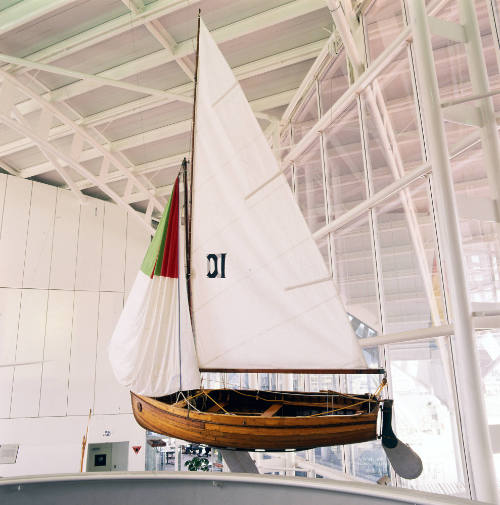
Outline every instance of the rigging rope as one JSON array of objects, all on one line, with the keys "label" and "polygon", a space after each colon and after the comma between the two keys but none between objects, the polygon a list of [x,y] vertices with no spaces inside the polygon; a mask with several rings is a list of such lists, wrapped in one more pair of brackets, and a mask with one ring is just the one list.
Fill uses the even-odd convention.
[{"label": "rigging rope", "polygon": [[211,397],[208,393],[204,392],[205,396],[207,397],[216,405],[226,414],[230,415],[234,415],[234,414],[225,410],[223,406],[222,406]]},{"label": "rigging rope", "polygon": [[[385,376],[381,382],[375,393],[368,398],[363,398],[334,391],[327,391],[327,406],[328,404],[328,397],[332,394],[332,407],[333,405],[333,396],[336,395],[340,398],[344,398],[348,399],[357,400],[357,402],[330,410],[300,417],[315,417],[327,415],[344,410],[350,410],[354,407],[368,403],[378,403],[382,401],[377,398],[387,383]],[[185,398],[185,402],[189,404],[191,407],[200,412],[190,401],[202,395],[203,395],[214,403],[221,410],[228,415],[239,415],[228,411],[209,394],[212,390],[202,390],[194,395]],[[286,405],[295,405],[295,402],[284,400],[263,398],[258,394],[248,394],[236,389],[231,389],[229,390],[240,395],[271,403],[280,403]],[[263,393],[281,393],[278,391],[266,391]],[[286,393],[289,394],[300,395],[303,393],[297,392],[295,393]]]}]

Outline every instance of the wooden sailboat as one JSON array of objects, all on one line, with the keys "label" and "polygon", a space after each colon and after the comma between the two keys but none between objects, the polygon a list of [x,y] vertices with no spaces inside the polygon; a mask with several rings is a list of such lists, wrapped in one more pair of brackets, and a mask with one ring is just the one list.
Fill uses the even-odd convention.
[{"label": "wooden sailboat", "polygon": [[[289,187],[235,77],[203,23],[199,19],[193,134],[193,160],[189,173],[185,162],[183,172],[184,196],[178,179],[116,328],[108,352],[117,379],[131,389],[134,418],[144,428],[181,439],[231,449],[281,451],[362,442],[375,439],[382,400],[379,395],[386,379],[374,394],[348,395],[330,391],[306,393],[231,389],[202,389],[199,372],[350,373],[385,374],[382,369],[369,369],[334,284]],[[385,440],[393,439],[389,408],[385,414]]]},{"label": "wooden sailboat", "polygon": [[155,399],[132,393],[132,405],[135,418],[140,425],[150,430],[193,442],[229,449],[278,451],[300,450],[323,446],[354,443],[374,440],[377,436],[377,419],[379,412],[379,400],[371,395],[347,396],[330,392],[314,393],[280,392],[248,390],[217,389],[192,391],[190,395],[181,399],[175,394]]}]

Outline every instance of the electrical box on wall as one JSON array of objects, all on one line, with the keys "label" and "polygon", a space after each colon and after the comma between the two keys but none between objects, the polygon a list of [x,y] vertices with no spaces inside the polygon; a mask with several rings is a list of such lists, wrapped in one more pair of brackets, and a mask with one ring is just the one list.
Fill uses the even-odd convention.
[{"label": "electrical box on wall", "polygon": [[0,464],[14,464],[16,463],[19,446],[18,444],[2,444],[0,447]]},{"label": "electrical box on wall", "polygon": [[129,441],[125,442],[119,442],[96,444],[88,444],[86,472],[117,471],[124,471],[128,470],[128,461]]}]

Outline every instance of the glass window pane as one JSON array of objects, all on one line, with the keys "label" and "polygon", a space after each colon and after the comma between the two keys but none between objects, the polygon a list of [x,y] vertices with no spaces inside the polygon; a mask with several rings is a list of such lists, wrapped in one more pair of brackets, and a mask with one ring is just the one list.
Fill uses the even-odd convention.
[{"label": "glass window pane", "polygon": [[321,114],[324,115],[349,87],[349,82],[347,72],[347,66],[345,58],[345,52],[343,51],[333,59],[319,78],[319,89],[321,110]]},{"label": "glass window pane", "polygon": [[291,122],[292,128],[293,143],[297,144],[302,138],[308,132],[318,119],[318,108],[316,86],[314,83],[297,111],[294,115]]},{"label": "glass window pane", "polygon": [[437,266],[438,258],[432,208],[429,202],[427,183],[418,181],[408,187],[407,190],[385,201],[383,206],[377,208],[375,213],[382,269],[384,321],[384,332],[389,333],[427,327],[445,320],[444,305],[442,296],[440,270]]},{"label": "glass window pane", "polygon": [[366,185],[358,110],[356,102],[353,102],[344,115],[324,132],[323,137],[326,161],[329,212],[332,222],[340,216],[366,199]]},{"label": "glass window pane", "polygon": [[388,462],[379,440],[357,444],[348,445],[349,455],[349,463],[348,472],[353,476],[374,482],[376,482],[389,475]]},{"label": "glass window pane", "polygon": [[[394,61],[385,68],[373,87],[363,93],[362,98],[365,129],[368,140],[368,147],[367,152],[372,174],[374,193],[378,192],[398,178],[418,167],[424,163],[419,116],[413,91],[413,79],[409,63],[407,50],[405,49],[398,53]],[[372,106],[375,99],[378,106]]]},{"label": "glass window pane", "polygon": [[387,346],[387,352],[390,365],[390,373],[394,402],[394,414],[393,427],[398,438],[409,445],[421,457],[423,464],[423,472],[418,479],[408,481],[402,479],[405,487],[460,496],[465,496],[465,490],[455,415],[453,396],[450,392],[443,362],[443,346],[447,346],[437,338],[406,343],[395,344]]},{"label": "glass window pane", "polygon": [[386,47],[388,47],[400,33],[404,27],[403,17],[401,7],[403,2],[385,1],[373,2],[367,13],[364,17],[367,35],[370,60],[372,61],[378,57]]},{"label": "glass window pane", "polygon": [[295,163],[295,173],[297,201],[312,232],[314,232],[326,224],[325,205],[324,195],[323,172],[321,161],[320,146],[319,136],[311,147],[304,153],[299,158]]},{"label": "glass window pane", "polygon": [[348,313],[355,317],[377,332],[380,331],[379,301],[377,294],[377,284],[372,246],[373,246],[373,239],[367,213],[349,225],[341,229],[333,235],[333,253],[338,290]]}]

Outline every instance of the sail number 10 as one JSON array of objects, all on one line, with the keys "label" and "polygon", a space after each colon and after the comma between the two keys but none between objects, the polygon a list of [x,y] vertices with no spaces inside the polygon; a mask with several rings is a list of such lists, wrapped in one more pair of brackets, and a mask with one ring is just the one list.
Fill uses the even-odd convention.
[{"label": "sail number 10", "polygon": [[207,254],[207,278],[225,278],[225,271],[226,253],[214,254]]}]

